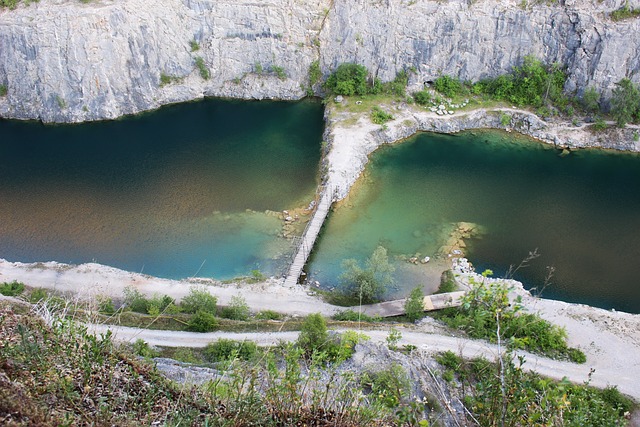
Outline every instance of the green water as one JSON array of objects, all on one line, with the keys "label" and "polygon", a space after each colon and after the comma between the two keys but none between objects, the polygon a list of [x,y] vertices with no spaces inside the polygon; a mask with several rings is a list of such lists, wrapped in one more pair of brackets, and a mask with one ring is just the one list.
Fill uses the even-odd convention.
[{"label": "green water", "polygon": [[318,102],[237,102],[221,100],[205,101],[167,107],[154,112],[116,121],[74,125],[45,126],[37,123],[0,120],[0,257],[13,261],[97,262],[125,269],[170,278],[181,278],[195,275],[223,279],[247,274],[255,268],[267,274],[280,274],[291,251],[290,242],[280,237],[281,223],[276,217],[265,214],[266,210],[279,211],[309,204],[315,191],[323,126],[322,105]]},{"label": "green water", "polygon": [[[365,176],[346,203],[336,209],[329,217],[308,268],[311,275],[326,287],[337,286],[341,260],[345,258],[366,259],[379,243],[387,248],[392,258],[418,253],[431,256],[437,251],[454,223],[462,221],[481,224],[486,234],[469,242],[468,256],[478,269],[492,268],[497,276],[503,276],[510,264],[517,264],[536,248],[541,256],[515,275],[529,287],[542,286],[549,265],[555,267],[552,283],[544,292],[544,296],[640,313],[640,282],[637,267],[640,261],[640,156],[591,150],[577,151],[563,158],[552,147],[520,138],[516,144],[514,135],[492,132],[474,132],[453,136],[421,134],[401,144],[381,148],[373,154]],[[400,294],[426,280],[423,266],[413,266],[404,261],[398,261],[397,283]]]}]

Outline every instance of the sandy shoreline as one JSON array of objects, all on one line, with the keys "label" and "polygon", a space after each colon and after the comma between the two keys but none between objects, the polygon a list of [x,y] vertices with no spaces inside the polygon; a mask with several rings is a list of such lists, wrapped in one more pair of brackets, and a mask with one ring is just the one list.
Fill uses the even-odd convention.
[{"label": "sandy shoreline", "polygon": [[72,265],[55,262],[37,263],[10,262],[0,258],[0,282],[16,280],[31,286],[74,295],[81,299],[91,299],[101,295],[119,299],[123,297],[125,288],[132,287],[147,295],[168,295],[178,300],[188,294],[191,286],[206,285],[210,292],[218,298],[219,305],[227,305],[233,296],[242,295],[254,311],[271,309],[291,315],[305,315],[312,312],[319,312],[328,316],[336,311],[336,307],[325,303],[312,296],[302,286],[284,287],[282,279],[271,278],[261,283],[245,284],[223,284],[222,282],[204,278],[196,278],[181,280],[166,279],[122,270],[116,268],[93,263]]}]

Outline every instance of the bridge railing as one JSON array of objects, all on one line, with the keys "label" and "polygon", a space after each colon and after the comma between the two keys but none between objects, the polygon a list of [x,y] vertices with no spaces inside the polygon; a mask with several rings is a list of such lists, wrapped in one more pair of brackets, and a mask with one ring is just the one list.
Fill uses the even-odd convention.
[{"label": "bridge railing", "polygon": [[[316,202],[310,217],[301,235],[293,238],[293,245],[295,248],[291,256],[288,270],[285,275],[289,273],[299,253],[302,253],[305,261],[307,260],[313,248],[315,241],[310,244],[306,242],[306,237],[314,221],[316,214],[322,203],[326,203],[329,205],[325,208],[328,209],[336,195],[336,188],[332,187],[323,186],[321,191],[316,196]],[[330,197],[326,198],[328,194]]]}]

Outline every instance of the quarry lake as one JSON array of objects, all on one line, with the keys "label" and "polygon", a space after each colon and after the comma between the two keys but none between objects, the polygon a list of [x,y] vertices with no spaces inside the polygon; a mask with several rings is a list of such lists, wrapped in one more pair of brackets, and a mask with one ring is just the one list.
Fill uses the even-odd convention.
[{"label": "quarry lake", "polygon": [[[502,277],[511,264],[517,265],[532,251],[537,250],[540,256],[514,275],[528,287],[542,287],[547,273],[547,265],[556,269],[543,296],[640,313],[640,285],[637,268],[640,260],[640,156],[594,150],[580,150],[562,158],[554,147],[502,132],[476,131],[453,135],[420,134],[400,144],[384,146],[373,153],[364,176],[354,188],[348,200],[330,214],[309,267],[311,276],[322,283],[334,283],[339,276],[342,258],[366,259],[379,244],[386,247],[392,257],[401,256],[396,274],[400,294],[420,284],[420,271],[426,271],[440,247],[459,221],[479,224],[483,234],[467,241],[466,254],[479,272],[492,268],[496,277]],[[429,264],[415,266],[405,260],[415,255],[433,257]]]},{"label": "quarry lake", "polygon": [[[292,242],[282,237],[282,221],[270,212],[305,207],[313,198],[318,180],[323,126],[321,103],[308,101],[295,103],[208,100],[163,108],[158,111],[111,122],[49,126],[30,122],[0,121],[0,258],[26,262],[55,260],[70,263],[95,262],[172,279],[197,276],[225,279],[250,274],[253,269],[268,275],[283,273],[292,251]],[[402,143],[378,149],[348,199],[331,211],[306,271],[326,287],[336,286],[344,258],[366,259],[379,244],[385,246],[398,268],[396,296],[420,284],[438,262],[436,254],[459,223],[475,223],[481,233],[465,241],[467,255],[479,271],[490,267],[498,277],[536,248],[540,256],[514,275],[528,287],[541,286],[550,265],[556,269],[544,296],[638,313],[640,309],[640,284],[637,271],[640,250],[640,155],[581,149],[563,157],[557,149],[506,133],[475,131],[452,136],[420,134]],[[415,255],[432,257],[431,263],[413,265],[406,260]]]},{"label": "quarry lake", "polygon": [[115,121],[56,126],[0,120],[0,257],[13,261],[57,261],[70,263],[97,262],[132,271],[171,278],[198,276],[225,279],[248,274],[255,269],[273,275],[286,266],[291,250],[289,241],[278,236],[282,231],[282,221],[264,211],[279,211],[309,204],[315,194],[323,126],[322,104],[318,102],[240,102],[221,100],[207,100],[162,108],[154,112]]}]

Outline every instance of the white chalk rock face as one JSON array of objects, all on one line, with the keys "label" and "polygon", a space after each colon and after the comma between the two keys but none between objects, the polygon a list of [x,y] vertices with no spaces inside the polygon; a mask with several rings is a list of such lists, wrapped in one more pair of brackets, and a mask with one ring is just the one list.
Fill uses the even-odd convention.
[{"label": "white chalk rock face", "polygon": [[[640,19],[612,22],[606,15],[621,6],[625,0],[609,0],[602,3],[576,0],[559,7],[533,3],[524,10],[517,1],[482,0],[478,1],[388,0],[380,3],[367,0],[224,0],[97,0],[84,4],[76,0],[41,0],[12,10],[0,9],[0,85],[6,86],[7,94],[0,97],[0,117],[38,119],[48,122],[72,122],[113,118],[207,95],[252,99],[298,99],[307,94],[309,66],[317,59],[325,76],[341,62],[355,62],[365,65],[376,77],[384,81],[393,79],[399,70],[410,70],[410,85],[414,91],[443,73],[471,81],[504,73],[530,53],[550,63],[566,64],[568,76],[567,90],[580,92],[589,85],[608,93],[623,76],[640,82]],[[640,7],[640,0],[631,0],[629,7]]]}]

